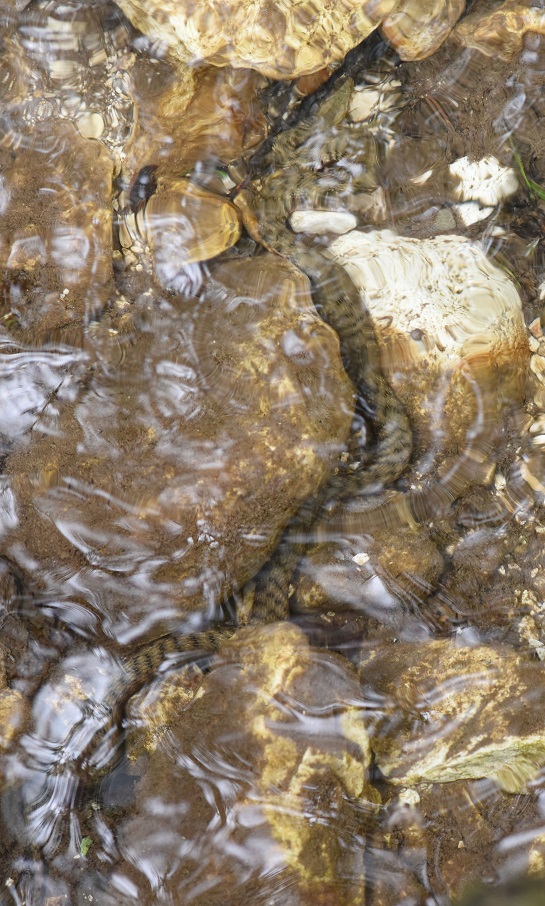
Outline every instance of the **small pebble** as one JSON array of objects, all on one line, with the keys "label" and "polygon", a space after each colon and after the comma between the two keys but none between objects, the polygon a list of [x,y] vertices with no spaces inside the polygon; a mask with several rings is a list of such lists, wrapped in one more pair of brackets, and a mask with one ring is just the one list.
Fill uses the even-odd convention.
[{"label": "small pebble", "polygon": [[99,139],[104,131],[104,121],[102,115],[99,113],[86,113],[77,119],[77,127],[82,137],[92,139]]},{"label": "small pebble", "polygon": [[[534,318],[531,324],[528,325],[528,328],[531,334],[538,339],[543,336],[543,329],[541,326],[541,318]],[[539,295],[540,299],[544,299],[545,289],[545,283],[542,283],[539,291]]]},{"label": "small pebble", "polygon": [[530,363],[530,368],[540,382],[545,384],[545,357],[535,354],[531,356]]},{"label": "small pebble", "polygon": [[438,230],[445,231],[455,229],[456,225],[456,221],[454,216],[448,208],[444,208],[437,213],[434,220],[434,227]]},{"label": "small pebble", "polygon": [[529,433],[534,436],[535,435],[545,434],[545,415],[542,414],[533,421],[529,428]]},{"label": "small pebble", "polygon": [[398,797],[400,804],[408,805],[414,807],[420,803],[420,796],[417,790],[411,789],[406,789],[401,791]]},{"label": "small pebble", "polygon": [[328,233],[332,233],[339,235],[346,233],[354,229],[357,225],[357,219],[352,213],[348,212],[314,211],[301,211],[293,211],[290,220],[290,225],[295,232],[307,232],[315,234]]}]

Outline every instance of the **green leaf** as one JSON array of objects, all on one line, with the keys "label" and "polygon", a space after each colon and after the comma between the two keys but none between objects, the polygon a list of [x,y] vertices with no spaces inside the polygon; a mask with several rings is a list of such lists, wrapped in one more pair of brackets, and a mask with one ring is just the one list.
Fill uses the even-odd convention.
[{"label": "green leaf", "polygon": [[80,845],[80,850],[82,857],[86,857],[93,843],[92,838],[88,836],[82,838]]},{"label": "green leaf", "polygon": [[531,193],[542,200],[545,200],[545,188],[544,188],[529,177],[527,175],[522,160],[515,147],[514,143],[510,140],[510,144],[512,151],[514,160],[524,182]]}]

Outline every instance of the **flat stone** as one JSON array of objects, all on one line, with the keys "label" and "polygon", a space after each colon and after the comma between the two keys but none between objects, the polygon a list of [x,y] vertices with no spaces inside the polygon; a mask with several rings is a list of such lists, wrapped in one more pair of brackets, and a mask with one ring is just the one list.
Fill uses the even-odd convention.
[{"label": "flat stone", "polygon": [[505,792],[519,793],[545,764],[545,736],[541,716],[545,693],[545,667],[539,662],[531,662],[507,647],[489,646],[464,647],[445,640],[417,643],[398,643],[369,657],[362,669],[363,687],[385,697],[383,711],[372,734],[372,745],[378,767],[390,782],[410,786],[421,783],[442,783],[492,777]]}]

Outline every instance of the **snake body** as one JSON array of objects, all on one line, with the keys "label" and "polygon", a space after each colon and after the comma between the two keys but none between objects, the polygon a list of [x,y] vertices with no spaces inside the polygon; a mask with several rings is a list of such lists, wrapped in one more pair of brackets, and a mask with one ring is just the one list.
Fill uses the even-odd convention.
[{"label": "snake body", "polygon": [[[275,554],[256,578],[250,623],[268,623],[288,618],[289,580],[305,546],[302,537],[326,503],[366,489],[375,494],[404,470],[411,454],[411,433],[407,415],[381,372],[379,352],[370,316],[363,305],[359,293],[346,271],[315,248],[299,241],[289,227],[288,218],[295,207],[330,203],[327,188],[339,188],[323,165],[344,146],[335,141],[338,122],[344,118],[352,84],[345,82],[303,122],[275,138],[267,154],[259,158],[259,173],[233,198],[242,212],[248,233],[273,253],[288,259],[308,276],[316,309],[339,335],[343,361],[374,432],[375,443],[372,457],[357,434],[351,451],[358,464],[349,472],[340,472],[298,515],[283,537]],[[90,740],[84,717],[73,730],[69,745],[73,754],[69,773],[74,784],[88,773],[95,782],[110,765],[116,747],[109,745],[109,755],[101,763],[97,753],[115,728],[121,725],[127,699],[156,676],[163,662],[174,656],[217,652],[236,630],[223,624],[189,635],[168,634],[143,645],[138,651],[121,660],[121,671],[112,681],[99,708],[105,719]],[[58,764],[50,770],[46,782],[59,812],[59,773],[65,773],[66,809],[71,808],[73,792],[66,779],[66,764]]]},{"label": "snake body", "polygon": [[[287,531],[270,561],[256,578],[251,623],[269,623],[288,618],[289,581],[306,544],[300,540],[329,501],[354,498],[356,507],[328,520],[332,535],[367,532],[380,528],[426,521],[443,512],[475,478],[476,472],[488,460],[492,443],[491,416],[478,385],[484,381],[473,374],[466,376],[480,405],[474,432],[477,442],[470,436],[467,448],[445,475],[422,491],[410,491],[385,501],[376,495],[403,472],[410,458],[412,437],[407,415],[381,370],[378,346],[370,314],[364,306],[359,291],[344,268],[295,235],[288,225],[292,211],[301,207],[338,208],[338,193],[344,176],[327,168],[332,148],[343,149],[343,143],[335,143],[337,126],[344,119],[352,85],[348,78],[308,119],[274,138],[267,153],[257,152],[258,168],[249,160],[250,179],[233,199],[241,211],[247,231],[262,247],[289,260],[307,275],[311,284],[313,301],[319,313],[339,336],[344,363],[376,436],[372,454],[355,440],[352,458],[360,461],[356,467],[339,473],[302,510]],[[224,625],[187,635],[167,635],[144,645],[140,650],[123,660],[121,674],[113,682],[103,706],[119,723],[128,697],[151,680],[167,658],[199,652],[217,652],[236,630]],[[364,506],[358,508],[363,493]]]},{"label": "snake body", "polygon": [[[318,177],[326,159],[331,163],[329,149],[335,145],[337,126],[345,117],[353,86],[351,79],[347,79],[321,103],[313,114],[276,138],[265,156],[258,152],[260,174],[235,195],[234,201],[242,212],[246,228],[255,240],[270,251],[290,261],[307,275],[311,284],[313,301],[319,313],[339,336],[344,365],[374,430],[376,441],[371,455],[363,448],[355,450],[355,455],[360,461],[357,467],[334,477],[300,513],[288,530],[274,555],[258,576],[254,596],[251,623],[273,623],[288,616],[288,587],[294,567],[305,545],[296,539],[309,527],[328,500],[346,497],[364,490],[375,493],[396,479],[408,465],[412,446],[411,428],[406,413],[381,371],[379,350],[371,318],[361,299],[359,291],[344,268],[328,258],[318,249],[300,242],[289,226],[289,216],[298,206],[327,205],[338,196],[325,194]],[[147,644],[123,663],[123,676],[109,697],[118,704],[153,677],[167,656],[195,651],[217,651],[234,630],[221,625],[192,635],[166,636]],[[324,174],[325,183],[332,181],[329,171]],[[248,167],[251,174],[253,165],[250,159]]]}]

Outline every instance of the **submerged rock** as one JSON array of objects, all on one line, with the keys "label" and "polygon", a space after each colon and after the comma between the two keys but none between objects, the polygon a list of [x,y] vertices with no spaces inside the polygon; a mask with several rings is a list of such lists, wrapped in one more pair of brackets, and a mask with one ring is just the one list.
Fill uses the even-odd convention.
[{"label": "submerged rock", "polygon": [[432,9],[416,0],[326,0],[298,2],[292,0],[206,0],[196,5],[188,0],[177,2],[158,0],[119,0],[119,5],[134,25],[155,40],[161,40],[176,57],[187,64],[205,60],[213,64],[256,69],[270,78],[291,79],[317,72],[332,63],[339,63],[349,50],[357,45],[382,23],[385,34],[404,59],[419,59],[432,53],[445,38],[464,10],[466,0],[435,0]]},{"label": "submerged rock", "polygon": [[[197,872],[207,888],[208,902],[214,902],[220,887],[226,903],[225,884],[235,882],[240,896],[253,900],[264,895],[272,876],[285,878],[298,893],[297,902],[307,903],[311,894],[328,897],[323,902],[363,903],[364,869],[350,840],[364,819],[355,809],[355,799],[373,814],[379,796],[369,783],[370,751],[356,676],[348,661],[335,654],[311,650],[302,631],[286,623],[242,629],[223,649],[220,663],[205,677],[197,691],[194,677],[163,680],[151,709],[133,704],[136,729],[130,732],[128,755],[138,776],[137,805],[119,825],[118,843],[126,871],[139,890],[151,872],[178,902]],[[224,816],[214,833],[212,812]]]},{"label": "submerged rock", "polygon": [[456,196],[463,201],[475,201],[485,205],[496,205],[517,191],[518,187],[518,181],[515,171],[511,168],[501,166],[494,156],[490,155],[480,160],[472,161],[467,157],[460,158],[452,163],[449,168],[450,172],[459,179],[459,184],[455,191]]},{"label": "submerged rock", "polygon": [[350,538],[341,545],[331,542],[310,546],[298,566],[291,606],[295,613],[323,613],[356,611],[370,618],[367,633],[394,631],[399,632],[408,622],[405,603],[408,597],[413,600],[421,601],[434,589],[444,568],[443,559],[423,529],[397,526],[395,532],[374,530],[373,537]]},{"label": "submerged rock", "polygon": [[141,243],[144,252],[148,251],[156,279],[163,287],[175,289],[184,277],[184,269],[190,264],[210,260],[235,244],[241,236],[241,224],[238,210],[228,199],[205,189],[190,180],[179,180],[160,183],[156,191],[147,202],[133,215],[125,215],[121,222],[120,239],[122,247],[134,255]]},{"label": "submerged rock", "polygon": [[545,12],[529,0],[506,0],[497,7],[482,9],[479,4],[456,28],[453,34],[456,40],[466,47],[473,48],[488,56],[497,57],[509,61],[522,51],[524,38],[528,32],[545,35]]},{"label": "submerged rock", "polygon": [[326,483],[350,430],[354,393],[342,367],[337,336],[315,313],[307,278],[288,264],[269,254],[210,265],[211,277],[198,298],[151,298],[151,291],[126,309],[141,327],[128,333],[99,327],[88,336],[96,364],[70,404],[44,410],[33,425],[32,444],[11,454],[9,464],[19,526],[15,531],[39,567],[40,578],[70,597],[76,589],[97,603],[102,617],[116,635],[124,627],[143,635],[158,622],[192,611],[212,615],[218,605],[253,576],[271,554],[283,529],[302,504]]},{"label": "submerged rock", "polygon": [[502,407],[519,399],[526,379],[529,351],[520,297],[514,283],[486,257],[480,245],[458,236],[445,235],[425,240],[413,240],[386,230],[364,233],[355,231],[335,239],[328,253],[344,265],[360,290],[373,318],[380,346],[383,367],[397,394],[409,412],[416,432],[417,452],[427,452],[428,464],[420,463],[423,470],[430,467],[430,450],[435,452],[434,468],[448,450],[449,458],[464,451],[468,442],[490,441]]},{"label": "submerged rock", "polygon": [[35,343],[41,340],[61,339],[81,344],[84,323],[100,313],[113,291],[112,252],[112,219],[111,204],[113,165],[108,152],[98,142],[82,138],[71,124],[58,123],[54,125],[39,125],[16,149],[0,148],[0,205],[2,214],[0,226],[0,270],[4,286],[2,312],[4,324],[25,340]]},{"label": "submerged rock", "polygon": [[207,61],[217,65],[229,64],[239,67],[256,69],[271,78],[293,78],[320,70],[329,63],[341,61],[347,52],[371,33],[394,6],[396,0],[381,0],[371,3],[358,0],[321,0],[317,3],[308,2],[296,3],[291,0],[220,0],[205,0],[197,5],[186,0],[175,2],[160,0],[120,0],[119,5],[135,26],[156,40],[164,42],[172,53],[185,62]]},{"label": "submerged rock", "polygon": [[361,670],[364,689],[383,698],[374,732],[370,730],[376,762],[384,776],[392,783],[408,785],[486,778],[494,779],[504,791],[513,793],[521,791],[545,764],[545,735],[541,718],[545,696],[545,668],[541,663],[528,661],[509,648],[485,646],[459,647],[449,641],[440,640],[423,643],[401,643],[371,654],[365,661]]},{"label": "submerged rock", "polygon": [[400,0],[393,11],[382,24],[381,31],[393,45],[402,60],[420,60],[432,54],[441,45],[465,10],[465,0],[426,0]]},{"label": "submerged rock", "polygon": [[141,168],[154,164],[157,177],[175,181],[203,161],[214,160],[226,163],[242,156],[245,151],[266,137],[266,126],[259,93],[266,83],[265,78],[252,70],[211,67],[201,68],[196,72],[171,60],[159,60],[143,56],[138,58],[130,72],[132,94],[138,111],[133,136],[124,149],[123,170],[131,182]]},{"label": "submerged rock", "polygon": [[[21,691],[9,687],[7,679],[5,666],[10,658],[6,647],[0,646],[0,755],[9,750],[26,725],[30,714],[30,703]],[[0,775],[0,785],[2,780]]]}]

